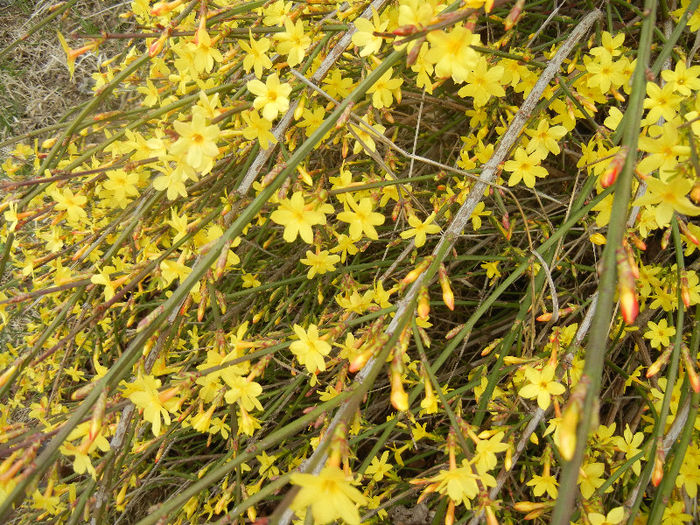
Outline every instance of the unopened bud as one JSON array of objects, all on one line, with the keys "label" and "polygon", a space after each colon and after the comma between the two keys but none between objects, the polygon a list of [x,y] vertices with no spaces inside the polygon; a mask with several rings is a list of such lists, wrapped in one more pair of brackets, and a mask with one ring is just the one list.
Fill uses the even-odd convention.
[{"label": "unopened bud", "polygon": [[393,365],[390,376],[391,390],[391,394],[390,398],[392,406],[397,410],[401,411],[405,411],[409,409],[408,396],[404,389],[401,378],[401,374]]},{"label": "unopened bud", "polygon": [[661,240],[661,249],[664,250],[668,247],[669,242],[671,234],[671,230],[669,227],[664,233]]},{"label": "unopened bud", "polygon": [[624,248],[618,248],[616,254],[618,277],[618,284],[620,307],[623,319],[627,325],[633,324],[639,312],[639,307],[636,294],[635,285],[635,281],[632,268]]},{"label": "unopened bud", "polygon": [[445,338],[447,340],[449,340],[453,338],[464,328],[465,324],[466,323],[464,323],[455,327],[446,333]]},{"label": "unopened bud", "polygon": [[615,156],[610,162],[600,178],[600,183],[603,188],[607,188],[615,182],[625,163],[629,149],[628,147],[622,146]]},{"label": "unopened bud", "polygon": [[417,314],[421,320],[425,320],[429,317],[430,309],[429,294],[426,286],[422,286],[418,293],[418,297]]},{"label": "unopened bud", "polygon": [[646,373],[646,377],[649,378],[655,376],[668,361],[672,352],[673,347],[670,346],[657,358],[648,369]]},{"label": "unopened bud", "polygon": [[163,34],[154,42],[150,45],[149,50],[149,56],[152,58],[158,55],[162,50],[165,44],[167,38],[167,34]]},{"label": "unopened bud", "polygon": [[183,3],[183,0],[174,0],[170,2],[158,2],[153,5],[150,12],[151,16],[164,16]]},{"label": "unopened bud", "polygon": [[677,222],[682,232],[686,237],[689,241],[697,246],[700,246],[700,239],[691,232],[690,231],[684,221],[677,219]]},{"label": "unopened bud", "polygon": [[400,286],[405,286],[414,282],[430,265],[433,259],[433,256],[429,256],[424,259],[400,281]]},{"label": "unopened bud", "polygon": [[98,399],[93,409],[93,412],[88,437],[91,443],[95,440],[101,429],[105,411],[107,394],[105,390],[103,390]]},{"label": "unopened bud", "polygon": [[687,346],[684,343],[681,348],[682,352],[682,355],[689,383],[692,389],[696,393],[700,393],[700,378],[695,368],[695,364],[689,353]]},{"label": "unopened bud", "polygon": [[559,449],[562,456],[566,461],[570,461],[573,457],[575,453],[577,440],[577,430],[580,414],[579,402],[575,401],[568,404],[563,413],[561,422],[559,426]]},{"label": "unopened bud", "polygon": [[441,264],[438,271],[438,276],[440,285],[442,289],[442,297],[445,304],[450,310],[454,310],[454,295],[451,289],[450,283],[445,266]]},{"label": "unopened bud", "polygon": [[691,298],[690,293],[687,273],[684,268],[681,272],[680,281],[681,290],[681,294],[682,302],[687,309],[690,305]]},{"label": "unopened bud", "polygon": [[525,0],[518,0],[513,6],[507,16],[504,22],[504,27],[505,31],[510,31],[520,19],[524,5],[525,5]]},{"label": "unopened bud", "polygon": [[665,453],[662,448],[662,444],[660,438],[657,446],[654,465],[651,478],[651,481],[654,487],[658,487],[661,482],[663,478],[664,473],[664,469]]}]

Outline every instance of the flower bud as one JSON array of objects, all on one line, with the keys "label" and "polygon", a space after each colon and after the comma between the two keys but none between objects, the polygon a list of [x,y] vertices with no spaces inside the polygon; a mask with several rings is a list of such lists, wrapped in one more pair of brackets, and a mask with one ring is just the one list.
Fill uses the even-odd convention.
[{"label": "flower bud", "polygon": [[615,182],[625,163],[629,149],[629,148],[623,145],[608,165],[600,178],[601,187],[607,188]]},{"label": "flower bud", "polygon": [[684,343],[681,348],[682,354],[683,359],[689,383],[692,389],[696,393],[700,393],[700,378],[695,368],[695,364],[689,353],[687,346]]},{"label": "flower bud", "polygon": [[636,294],[634,273],[624,248],[618,248],[616,252],[618,279],[618,287],[621,312],[625,323],[629,325],[633,324],[639,312],[639,307]]},{"label": "flower bud", "polygon": [[680,282],[681,288],[681,295],[682,301],[685,307],[688,308],[691,300],[689,287],[687,273],[684,268],[681,272]]},{"label": "flower bud", "polygon": [[661,369],[668,361],[672,352],[673,346],[669,346],[652,364],[648,369],[646,373],[646,377],[648,378],[652,377],[658,373]]},{"label": "flower bud", "polygon": [[521,17],[522,11],[525,4],[525,0],[517,0],[511,9],[506,18],[504,22],[504,27],[505,31],[510,31],[515,25]]},{"label": "flower bud", "polygon": [[184,0],[174,0],[170,2],[158,2],[153,5],[150,12],[151,16],[164,16],[183,3]]},{"label": "flower bud", "polygon": [[397,367],[391,366],[392,369],[390,374],[391,392],[390,400],[392,405],[396,410],[405,411],[409,409],[408,396],[404,389],[401,378],[401,375]]},{"label": "flower bud", "polygon": [[447,340],[449,340],[453,338],[464,328],[465,324],[466,323],[464,323],[455,327],[446,333],[445,338]]},{"label": "flower bud", "polygon": [[94,442],[102,427],[102,424],[105,412],[107,394],[105,390],[103,390],[100,395],[94,407],[88,436],[90,443]]},{"label": "flower bud", "polygon": [[668,247],[669,242],[671,234],[671,230],[669,227],[664,233],[661,240],[661,249],[664,250]]},{"label": "flower bud", "polygon": [[700,240],[691,232],[688,230],[687,226],[683,220],[677,219],[677,222],[682,232],[688,240],[697,246],[700,246]]},{"label": "flower bud", "polygon": [[168,35],[164,33],[164,34],[160,36],[157,40],[150,45],[149,50],[149,56],[152,58],[158,55],[162,50],[165,44],[166,39],[168,38]]},{"label": "flower bud", "polygon": [[399,27],[392,32],[393,35],[403,37],[411,35],[417,32],[418,28],[414,25],[410,24],[411,25],[404,25]]},{"label": "flower bud", "polygon": [[450,310],[454,310],[454,295],[451,289],[450,283],[445,266],[441,263],[438,273],[439,282],[441,286],[442,290],[442,297],[445,304]]},{"label": "flower bud", "polygon": [[565,408],[559,428],[559,449],[562,456],[566,461],[570,461],[573,457],[575,452],[577,440],[577,430],[580,414],[580,407],[578,402],[574,401]]},{"label": "flower bud", "polygon": [[422,286],[418,293],[418,297],[417,314],[421,320],[425,320],[429,317],[430,309],[429,296],[427,288],[428,287]]},{"label": "flower bud", "polygon": [[429,256],[424,259],[400,281],[400,285],[403,287],[414,282],[430,265],[433,259],[433,256]]},{"label": "flower bud", "polygon": [[664,471],[665,452],[663,451],[662,446],[661,439],[657,445],[654,465],[651,478],[651,481],[654,487],[658,487],[662,480],[663,479]]}]

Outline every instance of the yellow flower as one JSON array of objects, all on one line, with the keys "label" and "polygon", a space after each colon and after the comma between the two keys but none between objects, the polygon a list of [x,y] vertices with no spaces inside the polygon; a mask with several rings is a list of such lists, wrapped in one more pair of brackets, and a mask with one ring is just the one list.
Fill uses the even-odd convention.
[{"label": "yellow flower", "polygon": [[352,37],[352,43],[361,48],[360,54],[361,58],[370,55],[374,55],[378,53],[384,40],[378,36],[374,36],[375,32],[380,33],[386,31],[389,21],[380,21],[377,11],[372,6],[372,21],[364,18],[359,18],[353,22],[357,30]]},{"label": "yellow flower", "polygon": [[311,280],[316,274],[321,275],[336,269],[334,265],[340,261],[340,256],[336,255],[330,255],[328,250],[323,250],[318,253],[307,250],[305,259],[301,259],[301,262],[306,265],[310,266],[306,277]]},{"label": "yellow flower", "polygon": [[435,65],[435,73],[439,78],[451,77],[457,83],[462,83],[467,79],[469,72],[473,70],[479,59],[479,54],[469,46],[479,44],[480,40],[479,35],[473,35],[472,32],[462,26],[453,28],[449,33],[442,30],[429,32],[427,37],[430,47],[425,58]]},{"label": "yellow flower", "polygon": [[379,238],[374,226],[384,224],[385,217],[381,213],[373,212],[373,206],[372,199],[367,197],[362,199],[357,204],[352,196],[349,195],[345,205],[351,209],[342,212],[337,215],[338,220],[349,223],[349,230],[350,236],[353,240],[357,240],[361,238],[363,232],[368,237],[375,240]]},{"label": "yellow flower", "polygon": [[365,471],[365,476],[371,476],[374,481],[378,482],[382,480],[385,474],[392,470],[392,466],[387,463],[389,452],[387,449],[382,454],[381,458],[373,457],[371,463]]},{"label": "yellow flower", "polygon": [[204,26],[200,26],[196,33],[196,43],[192,47],[193,56],[192,59],[196,69],[199,72],[210,72],[214,65],[214,61],[222,62],[223,58],[221,54],[216,48],[212,46],[212,42],[210,37]]},{"label": "yellow flower", "polygon": [[400,87],[403,83],[403,79],[392,78],[393,68],[389,68],[367,91],[368,94],[372,94],[372,101],[375,107],[378,109],[391,106],[394,98],[400,103],[401,97],[401,92]]},{"label": "yellow flower", "polygon": [[685,96],[689,96],[692,90],[696,91],[700,89],[700,66],[692,66],[688,69],[683,60],[679,60],[676,65],[675,70],[665,70],[660,73],[664,81],[672,85],[673,89],[681,95]]},{"label": "yellow flower", "polygon": [[675,327],[671,326],[669,327],[665,318],[660,320],[658,324],[648,320],[647,327],[650,329],[644,333],[644,337],[650,340],[650,345],[654,348],[660,349],[669,346],[671,337],[675,335],[676,331]]},{"label": "yellow flower", "polygon": [[187,123],[179,121],[174,121],[173,126],[180,136],[176,142],[171,146],[171,152],[175,155],[183,155],[187,164],[195,170],[205,173],[209,172],[213,166],[213,159],[218,155],[219,151],[216,142],[220,133],[218,125],[206,125],[204,116],[199,113],[193,115],[191,122]]},{"label": "yellow flower", "polygon": [[634,202],[634,206],[645,206],[656,205],[655,210],[655,220],[660,228],[667,226],[670,222],[674,212],[686,215],[693,216],[700,215],[700,207],[693,205],[686,196],[693,187],[694,182],[685,178],[677,177],[668,182],[664,182],[658,179],[651,177],[646,178],[647,188],[647,193],[643,196]]},{"label": "yellow flower", "polygon": [[69,221],[76,222],[87,218],[87,213],[83,208],[87,201],[87,197],[80,195],[74,195],[72,191],[68,188],[61,190],[57,190],[53,193],[52,197],[56,203],[55,210],[66,210]]},{"label": "yellow flower", "polygon": [[625,73],[625,61],[621,60],[613,61],[613,57],[607,50],[603,50],[594,60],[585,60],[588,73],[587,87],[592,88],[598,88],[602,94],[606,94],[611,88],[617,88],[623,85],[627,81],[627,77]]},{"label": "yellow flower", "polygon": [[265,119],[259,116],[257,111],[244,111],[241,115],[246,125],[246,126],[242,131],[244,138],[248,140],[259,140],[261,149],[267,149],[270,144],[274,144],[278,141],[270,131],[272,125],[271,121]]},{"label": "yellow flower", "polygon": [[282,85],[276,72],[267,77],[265,84],[257,79],[250,80],[247,84],[248,90],[256,96],[254,103],[254,108],[258,110],[262,109],[262,115],[267,121],[272,121],[281,113],[285,112],[289,107],[289,101],[288,97],[291,92],[291,86],[286,83]]},{"label": "yellow flower", "polygon": [[244,410],[249,411],[254,409],[263,410],[261,403],[257,398],[263,391],[262,386],[258,383],[240,376],[230,375],[224,377],[229,388],[225,395],[226,402],[230,404],[237,402]]},{"label": "yellow flower", "polygon": [[367,499],[355,488],[351,486],[352,481],[336,466],[325,466],[318,475],[294,473],[291,477],[292,483],[301,487],[292,504],[292,508],[300,514],[310,505],[315,524],[322,525],[340,519],[350,525],[360,525],[358,505],[367,505]]},{"label": "yellow flower", "polygon": [[270,59],[266,54],[270,47],[270,39],[263,37],[256,41],[252,38],[252,31],[249,30],[249,44],[243,41],[240,42],[241,47],[246,54],[243,61],[243,66],[246,72],[248,72],[253,69],[257,78],[261,78],[264,69],[268,69],[272,68],[272,63]]},{"label": "yellow flower", "polygon": [[515,152],[514,159],[504,163],[504,170],[511,172],[508,182],[509,187],[517,184],[522,180],[528,188],[533,188],[535,185],[536,177],[544,178],[547,174],[547,170],[543,167],[539,165],[542,159],[539,154],[535,153],[528,155],[523,148],[518,148]]},{"label": "yellow flower", "polygon": [[551,395],[562,395],[566,390],[564,386],[554,380],[555,367],[551,365],[546,365],[540,371],[531,366],[527,366],[524,371],[525,377],[528,381],[528,384],[521,388],[519,392],[519,396],[529,399],[536,398],[538,405],[542,410],[546,410],[549,406],[551,402]]},{"label": "yellow flower", "polygon": [[480,56],[473,70],[467,75],[466,84],[458,92],[459,97],[472,97],[475,108],[484,107],[491,97],[502,97],[506,95],[501,83],[504,73],[504,69],[501,65],[489,68],[486,59]]},{"label": "yellow flower", "polygon": [[596,512],[592,512],[587,514],[588,521],[592,525],[616,525],[622,522],[624,515],[624,507],[616,507],[606,514],[607,516]]},{"label": "yellow flower", "polygon": [[[357,136],[356,141],[353,147],[353,153],[356,154],[361,151],[365,145],[372,152],[376,151],[376,146],[373,137],[367,130],[365,126],[359,126],[352,124],[349,125]],[[372,128],[377,134],[382,135],[386,128],[380,124],[376,124],[370,125],[367,121],[366,116],[362,117],[362,121]]]},{"label": "yellow flower", "polygon": [[[586,499],[590,498],[598,487],[600,487],[604,482],[603,476],[605,471],[605,464],[598,462],[584,464],[581,468],[579,472],[578,482],[582,496]],[[639,476],[639,471],[635,473]]]},{"label": "yellow flower", "polygon": [[435,213],[431,213],[431,215],[426,218],[425,222],[421,222],[419,218],[414,215],[410,215],[408,219],[409,224],[412,228],[400,233],[400,235],[404,240],[415,236],[415,246],[419,248],[425,244],[426,240],[426,235],[438,233],[440,230],[440,226],[432,223],[436,216]]},{"label": "yellow flower", "polygon": [[145,376],[139,373],[136,380],[128,385],[131,392],[127,397],[133,402],[136,407],[143,411],[143,419],[151,423],[154,436],[159,437],[162,423],[169,425],[171,421],[170,416],[170,412],[174,412],[178,402],[177,398],[172,397],[162,402],[158,389],[161,385],[161,381],[149,375]]},{"label": "yellow flower", "polygon": [[284,21],[285,31],[274,36],[279,42],[277,49],[280,54],[287,55],[287,62],[290,67],[294,67],[302,61],[306,50],[311,43],[311,38],[304,34],[304,29],[302,21],[298,20],[295,25],[291,20],[287,19]]},{"label": "yellow flower", "polygon": [[191,271],[189,267],[176,261],[164,260],[160,264],[160,268],[162,277],[165,281],[165,287],[167,287],[175,280],[183,281],[188,276]]},{"label": "yellow flower", "polygon": [[314,373],[317,371],[325,371],[326,367],[323,357],[328,355],[331,349],[331,345],[319,337],[317,325],[309,324],[308,330],[304,330],[301,326],[294,324],[293,329],[299,340],[295,341],[290,344],[290,350],[295,356],[298,362],[302,365],[306,367],[309,372]]},{"label": "yellow flower", "polygon": [[663,88],[652,82],[647,82],[646,89],[647,98],[644,100],[643,107],[649,111],[642,124],[647,124],[656,123],[662,117],[667,121],[673,120],[680,106],[681,96],[675,94],[673,85],[669,83],[664,85]]},{"label": "yellow flower", "polygon": [[526,132],[531,138],[526,149],[528,153],[536,152],[542,158],[546,157],[550,152],[556,155],[560,154],[560,148],[557,142],[566,135],[567,131],[563,126],[554,126],[550,127],[547,120],[544,119],[539,122],[537,129],[527,129]]},{"label": "yellow flower", "polygon": [[302,192],[298,191],[289,198],[280,201],[279,208],[272,213],[270,217],[272,221],[285,227],[283,237],[286,242],[293,242],[299,234],[303,241],[309,244],[313,244],[313,233],[312,226],[326,224],[326,219],[325,214],[326,206],[316,207],[312,204],[306,204],[304,200]]}]

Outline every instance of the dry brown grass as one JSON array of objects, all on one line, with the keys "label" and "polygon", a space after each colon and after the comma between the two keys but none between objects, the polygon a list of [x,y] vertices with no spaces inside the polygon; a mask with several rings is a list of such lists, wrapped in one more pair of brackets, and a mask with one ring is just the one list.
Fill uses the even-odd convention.
[{"label": "dry brown grass", "polygon": [[[95,53],[87,53],[77,59],[74,77],[72,81],[66,65],[65,55],[55,33],[59,29],[72,47],[80,47],[85,41],[69,38],[72,33],[95,33],[127,29],[130,24],[117,16],[123,12],[129,2],[124,0],[81,0],[60,19],[52,22],[23,42],[0,62],[0,141],[57,123],[69,110],[91,97],[91,75],[101,62],[120,49],[122,42],[107,42]],[[56,0],[0,0],[0,49],[4,48],[45,17]]]}]

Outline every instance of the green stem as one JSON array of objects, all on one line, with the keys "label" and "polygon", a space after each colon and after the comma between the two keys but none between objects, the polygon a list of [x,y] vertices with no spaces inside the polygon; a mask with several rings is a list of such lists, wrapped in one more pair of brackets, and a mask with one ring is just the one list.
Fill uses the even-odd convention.
[{"label": "green stem", "polygon": [[623,144],[629,148],[630,154],[615,185],[615,193],[603,258],[603,263],[600,280],[598,302],[592,323],[588,349],[586,355],[583,375],[590,381],[584,402],[580,421],[577,430],[575,451],[572,459],[565,464],[559,480],[560,489],[551,520],[552,525],[568,525],[570,516],[575,506],[575,500],[578,489],[578,480],[579,470],[583,460],[587,439],[594,417],[600,386],[608,337],[608,331],[612,316],[616,286],[616,249],[622,244],[636,161],[637,145],[645,92],[646,78],[645,74],[650,55],[656,10],[656,0],[645,0],[645,10],[648,14],[643,23],[637,60],[624,130]]}]

